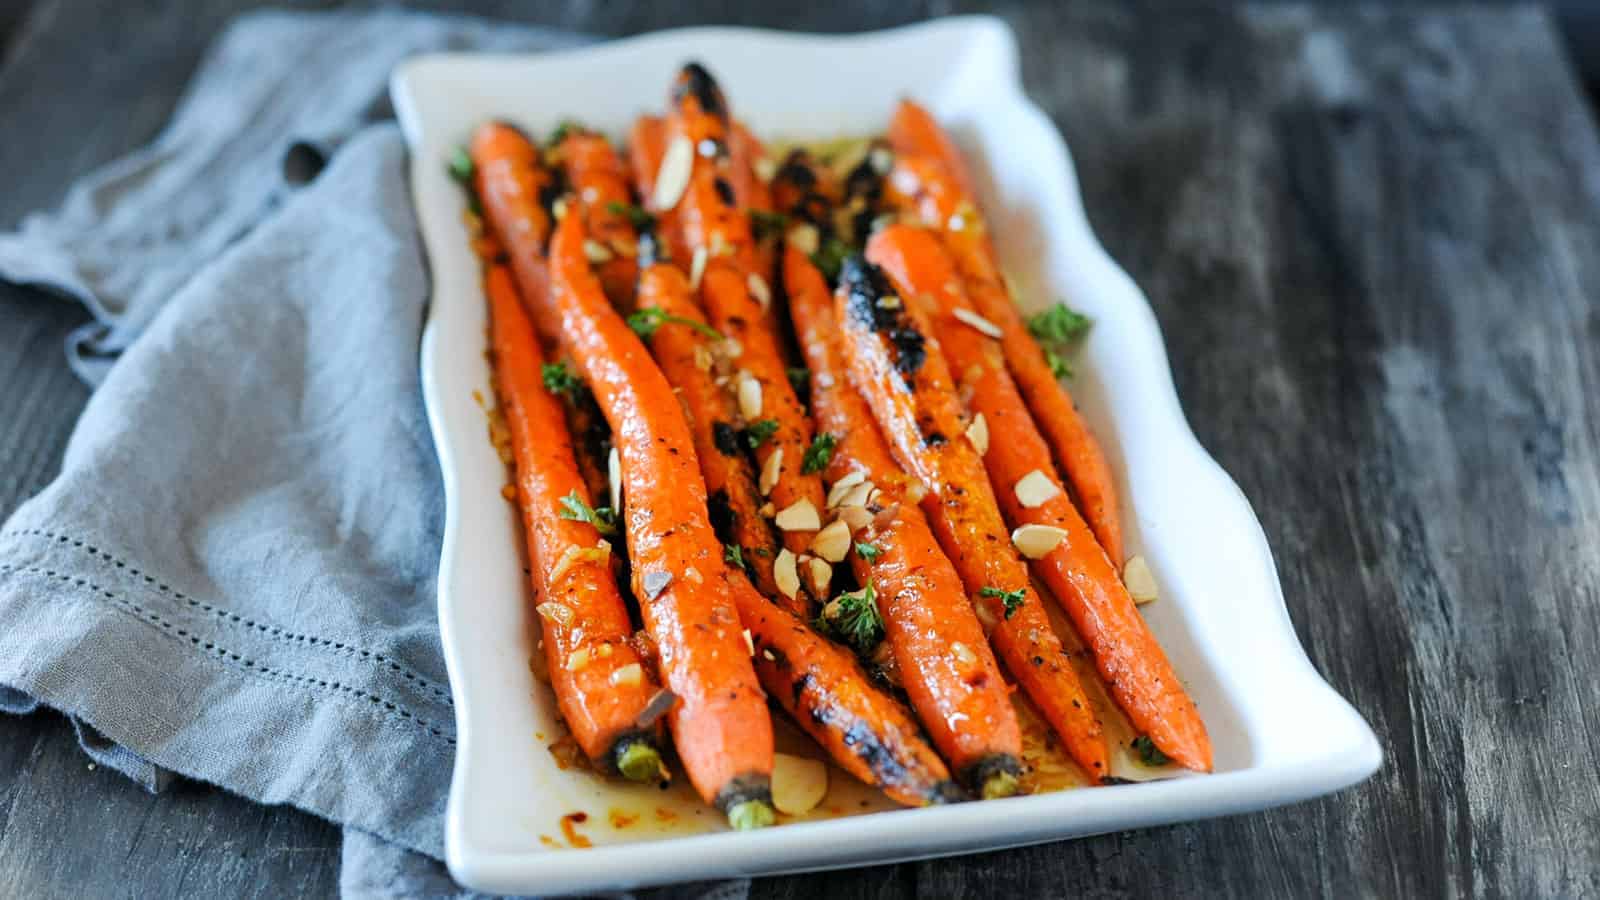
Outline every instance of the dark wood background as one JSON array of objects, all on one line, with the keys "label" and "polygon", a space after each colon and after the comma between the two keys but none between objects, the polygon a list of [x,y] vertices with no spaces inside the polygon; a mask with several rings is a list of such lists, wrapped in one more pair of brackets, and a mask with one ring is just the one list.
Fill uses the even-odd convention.
[{"label": "dark wood background", "polygon": [[[1600,378],[1600,145],[1580,80],[1550,17],[1530,8],[1364,11],[1279,5],[1251,9],[1035,3],[1001,8],[1022,40],[1028,88],[1069,138],[1097,233],[1151,297],[1166,336],[1180,394],[1194,430],[1251,497],[1273,545],[1296,629],[1316,666],[1374,725],[1386,762],[1373,780],[1339,795],[1271,812],[951,860],[758,881],[758,897],[1365,895],[1575,896],[1600,893],[1600,704]],[[334,827],[285,808],[263,808],[196,784],[156,797],[86,762],[62,718],[0,719],[0,896],[326,895],[336,891],[339,835]],[[133,0],[10,0],[0,11],[0,225],[57,202],[71,179],[149,139],[163,123],[210,36],[249,0],[171,5]],[[85,313],[36,292],[0,284],[0,518],[51,479],[86,391],[65,369],[61,341]],[[486,11],[614,35],[689,22],[750,22],[824,31],[881,27],[966,4],[863,2],[836,11],[802,0],[762,4],[676,0],[606,4],[572,0],[533,11],[501,2]],[[1571,21],[1593,25],[1595,15],[1570,2]],[[1570,39],[1580,51],[1596,42],[1580,27]]]}]

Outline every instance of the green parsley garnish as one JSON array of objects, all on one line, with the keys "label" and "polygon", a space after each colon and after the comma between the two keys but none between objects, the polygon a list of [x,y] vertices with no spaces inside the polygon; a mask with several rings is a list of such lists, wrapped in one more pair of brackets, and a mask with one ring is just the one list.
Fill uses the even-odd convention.
[{"label": "green parsley garnish", "polygon": [[812,254],[811,259],[830,284],[837,279],[843,262],[851,253],[850,247],[835,236],[830,236],[823,240],[816,253]]},{"label": "green parsley garnish", "polygon": [[1065,355],[1072,345],[1081,340],[1091,327],[1092,319],[1065,306],[1058,304],[1050,309],[1032,316],[1027,321],[1028,329],[1043,350],[1047,362],[1056,378],[1070,377],[1074,372]]},{"label": "green parsley garnish", "polygon": [[558,395],[566,394],[576,399],[584,387],[582,380],[569,369],[564,362],[543,363],[541,370],[543,383],[546,390],[553,394]]},{"label": "green parsley garnish", "polygon": [[724,558],[725,562],[736,566],[743,570],[748,570],[748,566],[743,556],[742,548],[736,544],[724,544]]},{"label": "green parsley garnish", "polygon": [[788,379],[797,395],[804,397],[809,390],[810,376],[809,370],[804,367],[789,367],[786,371]]},{"label": "green parsley garnish", "polygon": [[557,515],[563,519],[585,522],[592,525],[601,534],[610,536],[616,534],[616,521],[615,512],[609,507],[590,508],[575,490],[560,499],[560,509]]},{"label": "green parsley garnish", "polygon": [[752,423],[743,429],[745,440],[749,448],[753,450],[761,447],[774,435],[779,428],[779,424],[776,419],[764,419]]},{"label": "green parsley garnish", "polygon": [[617,215],[625,215],[634,228],[646,230],[653,229],[656,223],[656,218],[640,206],[616,201],[609,201],[606,205],[607,212]]},{"label": "green parsley garnish", "polygon": [[814,624],[819,630],[832,635],[852,647],[861,655],[869,654],[884,637],[884,627],[876,607],[874,586],[870,580],[860,591],[842,593],[825,605]]},{"label": "green parsley garnish", "polygon": [[447,165],[448,171],[452,178],[464,186],[470,189],[475,171],[475,165],[470,155],[466,149],[458,146],[453,151]]},{"label": "green parsley garnish", "polygon": [[1025,590],[1021,589],[1010,591],[1006,591],[990,586],[986,586],[980,590],[980,596],[987,598],[1001,598],[1004,608],[1004,618],[1009,619],[1024,602]]},{"label": "green parsley garnish", "polygon": [[813,474],[824,470],[830,461],[836,445],[836,438],[831,434],[824,432],[816,435],[804,454],[802,462],[802,474]]},{"label": "green parsley garnish", "polygon": [[1171,762],[1170,758],[1160,750],[1148,736],[1142,735],[1131,741],[1131,746],[1141,764],[1148,766],[1164,766]]},{"label": "green parsley garnish", "polygon": [[752,208],[749,212],[753,236],[758,241],[777,235],[782,234],[788,223],[788,217],[784,214]]},{"label": "green parsley garnish", "polygon": [[580,123],[574,120],[567,119],[560,122],[549,138],[548,144],[551,146],[557,146],[563,142],[568,135],[576,131],[582,131],[583,127]]},{"label": "green parsley garnish", "polygon": [[713,340],[722,340],[723,336],[719,332],[703,323],[687,318],[670,314],[657,307],[650,307],[637,310],[627,316],[627,325],[644,340],[650,340],[662,324],[679,324],[689,326],[701,334]]},{"label": "green parsley garnish", "polygon": [[869,563],[875,562],[881,555],[883,551],[874,544],[858,542],[854,545],[857,554],[865,561]]}]

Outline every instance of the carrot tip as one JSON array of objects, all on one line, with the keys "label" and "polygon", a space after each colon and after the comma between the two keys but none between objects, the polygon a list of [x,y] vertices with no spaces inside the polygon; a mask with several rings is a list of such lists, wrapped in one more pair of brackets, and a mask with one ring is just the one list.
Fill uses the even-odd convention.
[{"label": "carrot tip", "polygon": [[774,825],[776,821],[776,815],[772,806],[764,800],[748,800],[737,803],[728,809],[727,818],[730,825],[734,830],[741,831],[753,830]]},{"label": "carrot tip", "polygon": [[662,771],[662,762],[659,750],[645,740],[633,740],[620,747],[616,755],[616,765],[620,774],[629,781],[640,782],[648,782],[658,779]]}]

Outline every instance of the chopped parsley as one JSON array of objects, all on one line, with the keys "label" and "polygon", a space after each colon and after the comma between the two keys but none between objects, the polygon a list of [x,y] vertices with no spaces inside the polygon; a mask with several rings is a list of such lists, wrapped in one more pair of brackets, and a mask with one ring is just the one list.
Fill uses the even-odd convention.
[{"label": "chopped parsley", "polygon": [[810,378],[809,370],[804,367],[789,367],[786,371],[788,379],[797,395],[803,398],[808,394]]},{"label": "chopped parsley", "polygon": [[753,236],[758,241],[781,234],[787,225],[788,217],[784,214],[752,208],[749,212]]},{"label": "chopped parsley", "polygon": [[829,236],[823,240],[816,253],[811,255],[811,259],[830,284],[837,279],[844,261],[851,253],[850,247],[835,236]]},{"label": "chopped parsley", "polygon": [[850,646],[862,655],[869,654],[884,637],[884,628],[876,606],[876,597],[873,583],[869,580],[865,587],[858,591],[842,593],[825,605],[814,624],[821,631],[837,638]]},{"label": "chopped parsley", "polygon": [[752,423],[743,429],[744,438],[749,448],[753,450],[762,447],[777,432],[779,425],[776,419],[764,419]]},{"label": "chopped parsley", "polygon": [[747,571],[749,567],[744,558],[742,549],[738,544],[724,544],[724,561]]},{"label": "chopped parsley", "polygon": [[648,230],[653,229],[656,223],[656,218],[640,206],[635,204],[622,203],[617,201],[609,201],[606,205],[607,211],[613,214],[626,216],[633,227],[637,229]]},{"label": "chopped parsley", "polygon": [[882,549],[871,543],[858,542],[854,544],[856,553],[865,561],[869,563],[875,562],[882,554]]},{"label": "chopped parsley", "polygon": [[560,395],[566,394],[574,399],[578,398],[584,388],[583,381],[569,369],[564,362],[543,363],[541,371],[544,386],[551,394]]},{"label": "chopped parsley", "polygon": [[1147,766],[1164,766],[1171,762],[1170,758],[1155,745],[1151,738],[1142,734],[1131,742],[1131,747],[1134,751],[1140,763]]},{"label": "chopped parsley", "polygon": [[571,133],[584,131],[583,126],[575,120],[567,119],[561,121],[551,135],[548,142],[549,146],[559,146]]},{"label": "chopped parsley", "polygon": [[1057,379],[1073,376],[1073,370],[1065,355],[1075,343],[1081,340],[1091,327],[1092,319],[1065,306],[1058,304],[1050,309],[1032,316],[1027,321],[1027,327],[1043,351],[1047,362]]},{"label": "chopped parsley", "polygon": [[1002,601],[1004,608],[1004,618],[1009,620],[1016,611],[1022,606],[1025,596],[1025,590],[1021,589],[1006,591],[990,586],[986,586],[980,590],[980,596],[987,598],[997,598]]},{"label": "chopped parsley", "polygon": [[470,189],[475,171],[475,165],[467,149],[457,146],[452,153],[447,166],[450,176],[460,184]]},{"label": "chopped parsley", "polygon": [[831,460],[837,440],[833,435],[823,432],[816,435],[804,454],[801,468],[802,474],[812,474],[820,472],[825,469]]},{"label": "chopped parsley", "polygon": [[630,328],[643,339],[650,340],[662,324],[679,324],[689,326],[699,333],[713,340],[722,340],[723,336],[717,331],[701,322],[668,313],[656,307],[638,309],[629,314],[626,321]]},{"label": "chopped parsley", "polygon": [[563,519],[585,522],[591,525],[603,535],[616,535],[616,513],[609,507],[594,508],[585,503],[575,490],[561,498],[558,516]]}]

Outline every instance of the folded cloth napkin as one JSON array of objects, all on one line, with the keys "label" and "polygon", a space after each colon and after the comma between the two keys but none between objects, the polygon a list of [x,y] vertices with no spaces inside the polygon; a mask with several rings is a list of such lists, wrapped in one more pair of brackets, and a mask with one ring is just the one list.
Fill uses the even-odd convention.
[{"label": "folded cloth napkin", "polygon": [[[157,791],[181,774],[265,803],[287,803],[346,826],[342,884],[347,894],[450,894],[457,891],[438,862],[454,742],[453,713],[434,612],[442,503],[439,476],[419,394],[418,343],[428,297],[425,266],[409,201],[403,141],[387,117],[386,79],[395,62],[417,51],[453,48],[546,48],[575,42],[572,36],[470,20],[381,11],[357,14],[254,14],[235,22],[210,54],[167,130],[150,146],[83,179],[56,214],[30,218],[16,234],[0,235],[0,278],[48,286],[90,307],[96,321],[69,342],[71,360],[96,389],[67,447],[60,476],[0,528],[0,709],[23,714],[43,703],[70,716],[87,753]],[[711,887],[717,896],[742,896],[738,882]]]}]

